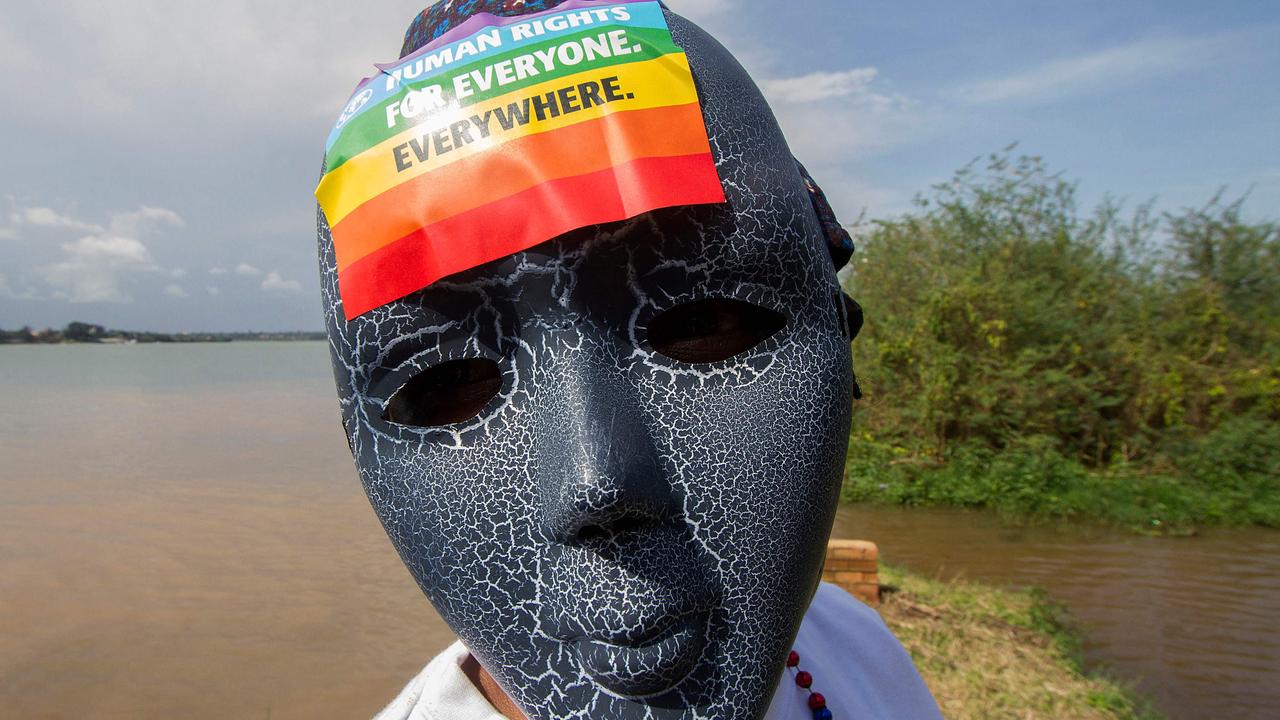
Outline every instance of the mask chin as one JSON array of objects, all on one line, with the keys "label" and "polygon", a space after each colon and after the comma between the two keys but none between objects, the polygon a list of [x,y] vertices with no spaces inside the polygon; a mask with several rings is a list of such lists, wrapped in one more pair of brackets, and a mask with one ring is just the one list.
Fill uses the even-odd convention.
[{"label": "mask chin", "polygon": [[818,578],[837,498],[846,447],[852,387],[848,342],[856,326],[836,283],[828,229],[768,107],[748,76],[720,45],[688,21],[667,12],[672,35],[689,56],[728,203],[660,210],[626,221],[577,231],[447,279],[347,322],[343,316],[328,225],[319,221],[320,264],[329,338],[346,433],[369,499],[407,567],[441,615],[530,718],[759,718],[765,711]]}]

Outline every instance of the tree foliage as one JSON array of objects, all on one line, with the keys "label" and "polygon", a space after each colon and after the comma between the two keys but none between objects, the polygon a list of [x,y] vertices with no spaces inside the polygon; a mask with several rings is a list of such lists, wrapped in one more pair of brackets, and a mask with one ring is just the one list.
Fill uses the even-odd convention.
[{"label": "tree foliage", "polygon": [[[855,414],[848,495],[905,501],[1007,506],[1054,514],[1089,512],[1088,503],[1107,491],[1063,501],[1089,484],[1105,481],[1129,490],[1160,481],[1160,496],[1196,491],[1179,502],[1200,502],[1220,489],[1250,487],[1251,515],[1233,504],[1213,519],[1186,507],[1187,521],[1232,518],[1280,525],[1280,511],[1255,512],[1280,492],[1280,439],[1272,428],[1280,416],[1280,231],[1274,223],[1246,223],[1241,202],[1215,197],[1202,207],[1156,216],[1148,203],[1128,211],[1109,199],[1087,213],[1079,207],[1075,185],[1048,171],[1037,157],[1012,158],[1006,151],[963,169],[900,218],[862,224],[848,289],[866,308],[867,326],[854,345],[856,370],[868,398]],[[1232,477],[1204,464],[1209,447],[1228,454],[1208,462]],[[1024,478],[1011,488],[998,474]],[[1138,499],[1144,517],[1154,501]]]}]

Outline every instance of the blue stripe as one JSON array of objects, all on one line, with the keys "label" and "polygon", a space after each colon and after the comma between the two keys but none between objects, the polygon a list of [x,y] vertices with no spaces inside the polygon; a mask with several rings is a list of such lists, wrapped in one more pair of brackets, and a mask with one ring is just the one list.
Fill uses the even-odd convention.
[{"label": "blue stripe", "polygon": [[[388,91],[386,78],[397,69],[416,62],[416,57],[386,67],[381,74],[366,78],[347,101],[349,103],[366,89],[371,89],[372,93],[357,111],[340,124],[336,123],[326,140],[326,153],[332,148],[346,125],[399,91],[402,85],[398,82]],[[585,26],[571,27],[516,41],[511,41],[510,26],[502,27],[503,44],[480,53],[475,54],[433,71],[437,75],[445,75],[452,66],[469,65],[480,59],[549,40],[583,31]],[[647,28],[668,28],[659,2],[643,2],[609,5],[603,5],[596,9],[626,8],[631,13],[631,20],[623,22],[612,18],[599,22],[600,26]],[[566,11],[527,15],[528,20],[543,20],[583,12],[581,7]],[[455,49],[477,35],[489,31],[491,27],[480,31],[468,38],[435,49],[418,57],[424,57],[442,52],[447,48]],[[419,82],[424,78],[418,77],[411,82]]]}]

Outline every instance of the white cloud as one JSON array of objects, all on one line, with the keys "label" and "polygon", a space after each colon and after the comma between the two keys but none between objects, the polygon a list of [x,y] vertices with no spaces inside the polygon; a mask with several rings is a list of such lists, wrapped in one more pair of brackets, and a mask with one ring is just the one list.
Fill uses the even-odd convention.
[{"label": "white cloud", "polygon": [[132,298],[122,284],[125,275],[141,271],[153,271],[158,269],[147,248],[138,239],[107,234],[89,236],[61,245],[66,257],[63,261],[35,269],[37,273],[53,290],[53,297],[76,303],[97,302],[131,302]]},{"label": "white cloud", "polygon": [[265,291],[273,292],[281,294],[289,294],[301,292],[301,285],[298,281],[292,280],[284,280],[278,272],[273,270],[267,276],[261,284],[261,288]]},{"label": "white cloud", "polygon": [[803,76],[792,78],[766,80],[761,83],[761,89],[772,104],[803,103],[858,94],[863,95],[874,94],[871,89],[871,85],[878,75],[877,69],[872,67],[862,67],[836,72],[816,72]]},{"label": "white cloud", "polygon": [[[158,3],[148,0],[121,0],[107,7],[91,0],[64,0],[35,7],[6,7],[6,21],[0,29],[0,95],[31,99],[6,109],[7,114],[70,129],[83,129],[84,108],[91,108],[99,139],[128,137],[173,146],[183,142],[189,129],[198,126],[214,133],[250,134],[287,129],[316,118],[333,119],[354,82],[373,71],[372,63],[394,59],[406,25],[424,4],[423,0],[402,0],[364,5],[336,0],[318,0],[306,6],[293,2],[263,4],[249,0],[226,0],[201,7],[199,23],[212,32],[191,34],[172,31],[193,23],[191,6],[181,3]],[[93,41],[58,45],[59,33],[90,25]],[[301,58],[307,58],[308,71],[295,74],[284,91],[279,78]]]},{"label": "white cloud", "polygon": [[897,192],[876,186],[858,174],[858,160],[888,153],[898,148],[928,138],[947,124],[937,110],[894,90],[874,67],[856,67],[843,70],[813,72],[801,76],[763,79],[759,84],[786,135],[791,150],[821,184],[838,216],[843,222],[853,222],[864,209],[875,217],[900,211],[904,203]]},{"label": "white cloud", "polygon": [[251,265],[241,262],[235,269],[235,273],[238,275],[248,277],[255,277],[261,274],[261,270]]},{"label": "white cloud", "polygon": [[39,69],[38,55],[31,46],[23,43],[19,38],[15,28],[11,28],[9,23],[0,24],[0,65],[14,72],[19,72]]},{"label": "white cloud", "polygon": [[6,227],[0,227],[0,239],[8,240],[12,240],[18,237],[16,232],[14,229]]},{"label": "white cloud", "polygon": [[80,220],[47,207],[18,207],[10,212],[9,219],[16,226],[21,226],[73,231],[95,235],[108,234],[127,237],[136,237],[146,230],[159,225],[183,226],[183,220],[176,212],[167,209],[143,206],[135,211],[111,213],[106,227],[99,224]]},{"label": "white cloud", "polygon": [[182,287],[176,284],[169,284],[162,290],[163,294],[170,297],[179,298],[185,298],[189,297],[189,293]]},{"label": "white cloud", "polygon": [[221,291],[219,287],[213,286],[207,286],[206,289],[207,294],[212,297],[216,297],[220,295]]},{"label": "white cloud", "polygon": [[112,233],[130,236],[137,236],[148,228],[160,225],[166,225],[181,227],[185,224],[182,218],[174,211],[162,208],[142,206],[136,211],[112,214],[110,219],[109,228]]},{"label": "white cloud", "polygon": [[182,225],[182,218],[170,210],[145,206],[136,211],[111,213],[106,227],[61,215],[46,208],[26,208],[16,213],[23,223],[65,229],[88,230],[89,234],[59,245],[63,256],[60,261],[34,268],[33,274],[49,286],[53,298],[76,303],[102,302],[125,303],[133,301],[127,286],[140,274],[158,272],[160,268],[140,236],[161,225]]},{"label": "white cloud", "polygon": [[11,283],[8,276],[0,272],[0,298],[25,300],[26,299],[37,299],[36,295],[29,286],[25,286],[20,289],[15,289]]},{"label": "white cloud", "polygon": [[184,269],[176,268],[170,271],[170,276],[175,279],[181,279],[186,277],[189,273]]},{"label": "white cloud", "polygon": [[876,68],[862,67],[834,72],[820,72],[792,78],[765,79],[760,84],[775,113],[795,155],[806,163],[840,164],[880,153],[918,139],[934,130],[936,122],[933,113],[914,100],[885,87]]},{"label": "white cloud", "polygon": [[19,208],[10,213],[10,221],[16,225],[23,225],[36,227],[68,229],[82,232],[99,233],[106,231],[103,227],[90,223],[86,223],[59,213],[47,207],[30,207],[26,208]]},{"label": "white cloud", "polygon": [[1051,102],[1071,97],[1102,92],[1154,78],[1219,62],[1235,42],[1229,35],[1202,37],[1179,36],[1141,39],[1127,44],[1072,57],[1058,59],[1012,74],[975,81],[956,88],[950,95],[961,101],[974,104],[1032,102]]},{"label": "white cloud", "polygon": [[213,267],[208,270],[208,274],[212,276],[221,276],[227,274],[228,270],[222,267]]}]

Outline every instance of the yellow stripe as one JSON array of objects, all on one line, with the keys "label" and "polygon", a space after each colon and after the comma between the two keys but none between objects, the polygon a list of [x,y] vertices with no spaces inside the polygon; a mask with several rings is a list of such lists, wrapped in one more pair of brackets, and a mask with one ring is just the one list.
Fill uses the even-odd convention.
[{"label": "yellow stripe", "polygon": [[461,120],[518,101],[580,83],[616,74],[621,92],[634,94],[633,99],[625,99],[540,121],[531,109],[529,124],[504,132],[494,118],[490,127],[494,129],[489,138],[481,139],[438,157],[433,154],[426,162],[417,163],[403,172],[398,173],[392,149],[412,139],[420,139],[423,134],[422,126],[401,133],[359,154],[322,178],[315,194],[331,226],[337,225],[348,214],[365,202],[402,183],[517,138],[547,132],[600,117],[613,112],[687,104],[698,100],[684,53],[673,53],[658,58],[633,64],[599,68],[530,87],[462,109],[454,119]]}]

